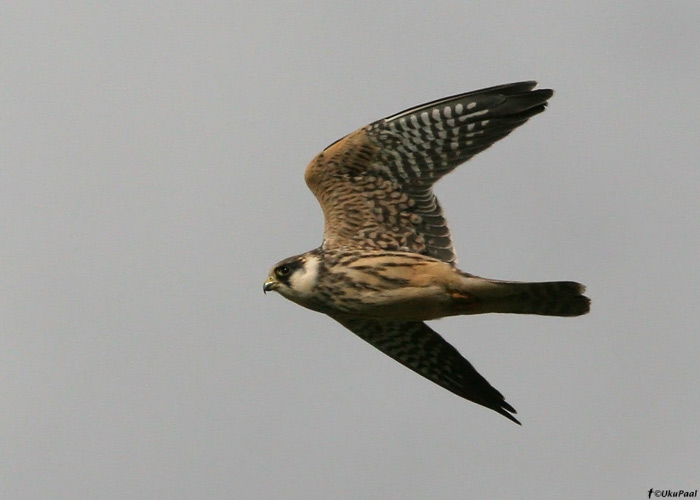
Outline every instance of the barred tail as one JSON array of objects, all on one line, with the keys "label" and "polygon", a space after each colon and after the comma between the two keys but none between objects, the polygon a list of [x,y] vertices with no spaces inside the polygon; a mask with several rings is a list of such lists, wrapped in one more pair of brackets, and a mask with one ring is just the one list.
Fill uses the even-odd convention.
[{"label": "barred tail", "polygon": [[570,281],[550,282],[516,282],[489,280],[471,276],[467,278],[469,285],[466,290],[476,301],[472,300],[469,307],[465,299],[464,306],[466,310],[462,314],[472,314],[493,312],[498,313],[527,314],[553,316],[578,316],[588,313],[590,309],[590,299],[583,295],[585,288],[582,284]]}]

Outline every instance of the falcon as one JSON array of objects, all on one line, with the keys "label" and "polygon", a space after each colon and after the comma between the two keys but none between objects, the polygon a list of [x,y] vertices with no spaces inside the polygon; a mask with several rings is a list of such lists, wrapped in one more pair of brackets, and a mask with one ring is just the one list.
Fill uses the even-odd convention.
[{"label": "falcon", "polygon": [[544,110],[553,91],[535,88],[537,82],[529,81],[497,86],[440,99],[409,109],[370,124],[331,144],[311,161],[305,172],[305,181],[321,205],[326,220],[322,245],[311,251],[282,260],[273,267],[263,286],[264,292],[275,291],[299,305],[327,315],[387,355],[426,378],[461,397],[493,410],[518,424],[515,408],[452,346],[424,322],[450,316],[489,313],[532,314],[550,316],[578,316],[589,312],[590,299],[583,295],[584,286],[573,281],[541,282],[522,282],[485,279],[460,270],[444,215],[432,188],[439,179]]}]

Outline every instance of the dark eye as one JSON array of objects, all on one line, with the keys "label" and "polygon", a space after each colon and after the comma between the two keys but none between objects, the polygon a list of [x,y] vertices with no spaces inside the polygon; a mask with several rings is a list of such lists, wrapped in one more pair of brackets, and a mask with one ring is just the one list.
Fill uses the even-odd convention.
[{"label": "dark eye", "polygon": [[279,266],[276,270],[276,273],[278,277],[286,277],[290,272],[290,268],[286,265],[281,265],[283,266]]}]

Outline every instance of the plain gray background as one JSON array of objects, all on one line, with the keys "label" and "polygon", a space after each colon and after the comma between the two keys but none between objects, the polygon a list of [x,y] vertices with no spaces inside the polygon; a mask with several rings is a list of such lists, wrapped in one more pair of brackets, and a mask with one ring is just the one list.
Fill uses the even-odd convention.
[{"label": "plain gray background", "polygon": [[[0,11],[0,241],[1,319],[0,496],[5,499],[210,499],[647,498],[647,490],[700,488],[698,289],[700,278],[699,225],[700,3],[653,1],[629,2],[337,2],[265,4],[261,2],[3,2]],[[572,319],[511,316],[462,317],[432,323],[518,408],[523,427],[455,396],[401,367],[330,320],[261,290],[269,268],[280,259],[318,246],[322,233],[322,213],[302,180],[305,166],[324,146],[366,123],[422,102],[477,88],[531,78],[557,91],[547,111],[449,176],[436,190],[448,216],[463,270],[492,278],[531,280],[573,279],[585,283],[594,302],[590,316]]]}]

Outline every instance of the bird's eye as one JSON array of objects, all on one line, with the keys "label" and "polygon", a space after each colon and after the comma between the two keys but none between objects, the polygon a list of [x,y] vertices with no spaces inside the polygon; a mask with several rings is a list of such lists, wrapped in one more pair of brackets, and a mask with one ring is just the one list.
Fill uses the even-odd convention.
[{"label": "bird's eye", "polygon": [[282,265],[284,266],[280,266],[276,269],[276,273],[278,277],[284,277],[290,274],[290,268],[286,265]]}]

